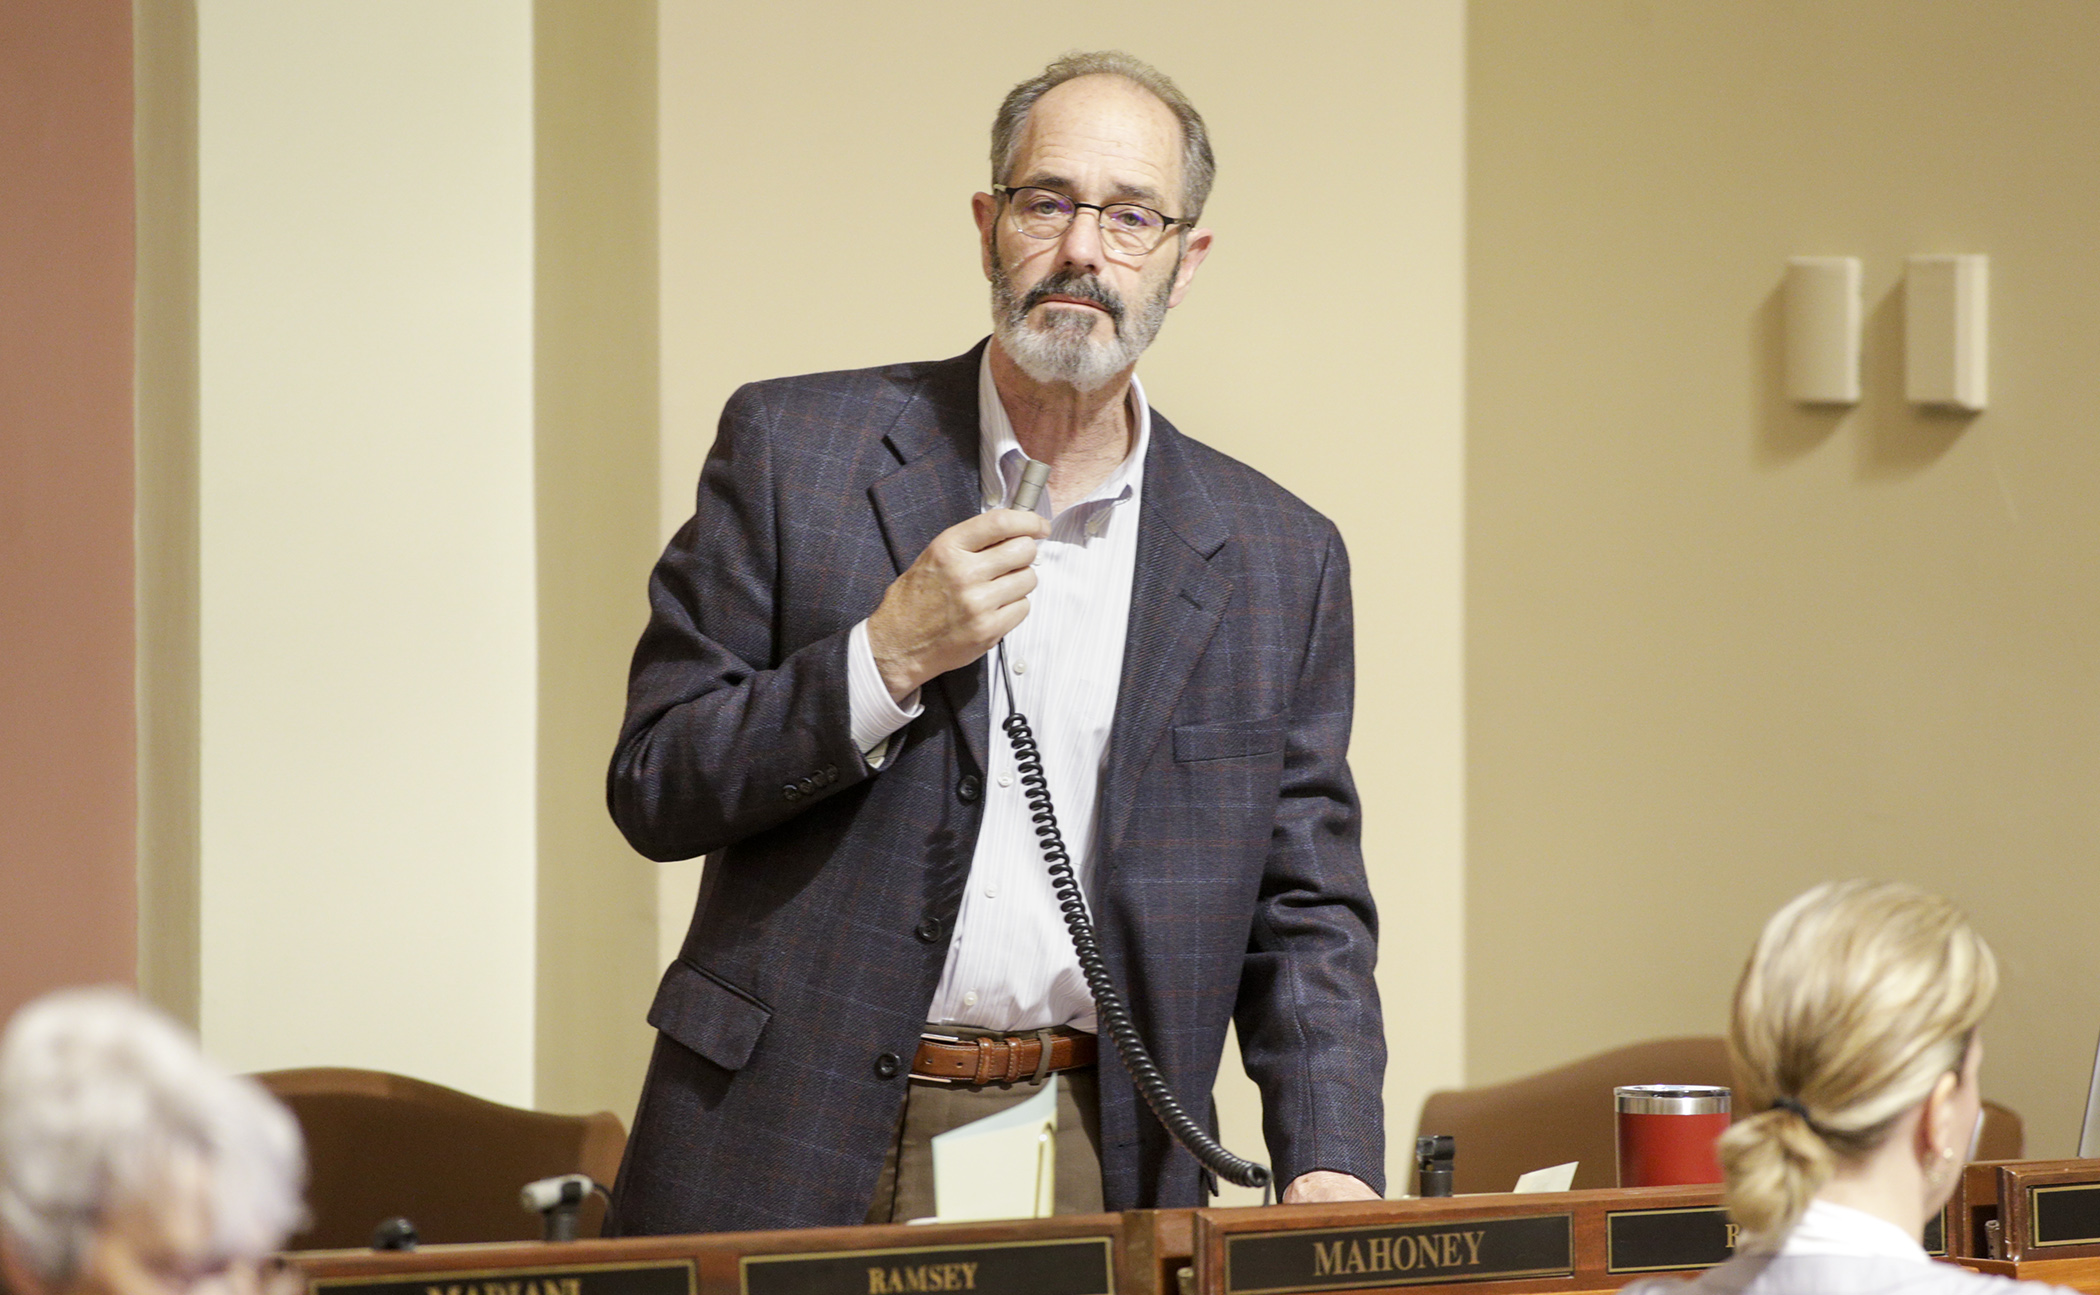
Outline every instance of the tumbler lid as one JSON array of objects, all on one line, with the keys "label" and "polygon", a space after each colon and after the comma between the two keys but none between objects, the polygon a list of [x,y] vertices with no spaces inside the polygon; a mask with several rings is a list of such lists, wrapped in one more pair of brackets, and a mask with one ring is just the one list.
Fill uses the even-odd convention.
[{"label": "tumbler lid", "polygon": [[1682,1115],[1729,1113],[1731,1109],[1731,1090],[1724,1087],[1665,1084],[1622,1086],[1615,1088],[1616,1108],[1619,1113]]}]

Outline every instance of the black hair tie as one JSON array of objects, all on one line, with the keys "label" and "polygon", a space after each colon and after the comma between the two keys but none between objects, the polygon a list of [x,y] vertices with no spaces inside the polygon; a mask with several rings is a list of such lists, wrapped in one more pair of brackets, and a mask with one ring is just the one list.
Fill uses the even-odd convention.
[{"label": "black hair tie", "polygon": [[1801,1118],[1804,1122],[1812,1124],[1807,1109],[1797,1100],[1791,1097],[1782,1096],[1773,1100],[1768,1110],[1785,1110]]}]

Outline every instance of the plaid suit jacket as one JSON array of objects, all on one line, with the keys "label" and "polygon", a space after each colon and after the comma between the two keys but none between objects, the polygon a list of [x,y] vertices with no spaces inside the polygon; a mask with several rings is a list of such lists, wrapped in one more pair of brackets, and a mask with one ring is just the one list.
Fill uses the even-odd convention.
[{"label": "plaid suit jacket", "polygon": [[[940,975],[980,821],[989,695],[984,662],[946,674],[922,691],[925,712],[894,738],[884,769],[870,771],[848,733],[847,636],[936,533],[979,511],[977,385],[979,349],[956,359],[747,385],[730,399],[699,485],[696,513],[669,544],[650,581],[651,618],[633,659],[627,713],[609,772],[608,803],[628,841],[653,860],[708,856],[690,931],[648,1017],[659,1033],[616,1192],[613,1227],[627,1235],[847,1224],[863,1219],[904,1095],[911,1055]],[[1155,1056],[1189,1110],[1206,1111],[1229,1019],[1236,1019],[1246,1068],[1264,1092],[1266,1144],[1279,1183],[1318,1167],[1383,1185],[1382,1024],[1373,978],[1376,921],[1359,852],[1357,799],[1345,759],[1354,693],[1347,556],[1332,523],[1254,471],[1183,436],[1154,411],[1122,684],[1103,778],[1093,909],[1108,964]],[[1115,1052],[1104,1042],[1100,1070],[1103,1191],[1108,1209],[1200,1204],[1200,1170],[1145,1110]]]}]

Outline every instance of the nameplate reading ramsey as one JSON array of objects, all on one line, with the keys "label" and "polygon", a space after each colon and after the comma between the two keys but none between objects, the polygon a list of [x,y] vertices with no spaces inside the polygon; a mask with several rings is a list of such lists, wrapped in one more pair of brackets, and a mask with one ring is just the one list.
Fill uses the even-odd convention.
[{"label": "nameplate reading ramsey", "polygon": [[1710,1268],[1732,1258],[1738,1235],[1738,1226],[1729,1221],[1725,1210],[1716,1206],[1659,1210],[1610,1212],[1607,1219],[1607,1273],[1622,1273]]},{"label": "nameplate reading ramsey", "polygon": [[739,1264],[743,1295],[927,1295],[937,1292],[993,1292],[1004,1295],[1115,1295],[1112,1244],[1105,1236],[1065,1239],[742,1257]]},{"label": "nameplate reading ramsey", "polygon": [[1226,1295],[1277,1295],[1287,1292],[1394,1287],[1439,1282],[1470,1282],[1571,1275],[1573,1271],[1572,1215],[1459,1219],[1428,1224],[1234,1234],[1226,1236]]},{"label": "nameplate reading ramsey", "polygon": [[2056,1186],[2037,1186],[2030,1188],[2031,1246],[2039,1248],[2059,1246],[2100,1244],[2100,1183],[2081,1183]]},{"label": "nameplate reading ramsey", "polygon": [[315,1295],[355,1289],[357,1295],[694,1295],[696,1274],[691,1259],[643,1263],[516,1268],[468,1272],[462,1271],[392,1274],[377,1278],[322,1278],[310,1283]]}]

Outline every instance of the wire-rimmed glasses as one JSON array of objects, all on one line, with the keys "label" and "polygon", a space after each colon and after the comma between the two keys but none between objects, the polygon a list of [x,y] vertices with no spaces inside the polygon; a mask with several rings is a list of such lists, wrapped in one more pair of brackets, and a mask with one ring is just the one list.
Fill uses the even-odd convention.
[{"label": "wire-rimmed glasses", "polygon": [[1006,199],[1013,229],[1032,238],[1047,240],[1062,238],[1082,209],[1095,211],[1102,240],[1112,250],[1124,256],[1143,257],[1157,248],[1174,226],[1192,223],[1184,218],[1175,218],[1135,203],[1092,204],[1080,202],[1056,190],[1033,186],[993,185],[993,192]]}]

